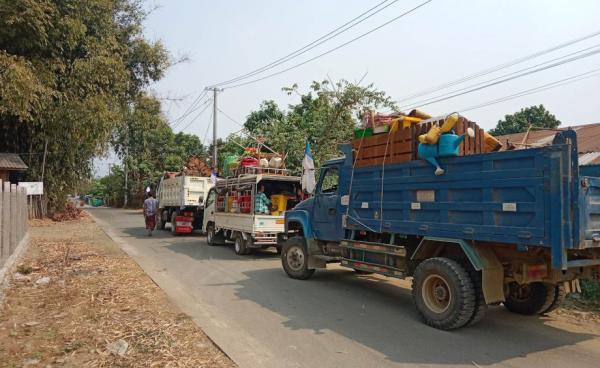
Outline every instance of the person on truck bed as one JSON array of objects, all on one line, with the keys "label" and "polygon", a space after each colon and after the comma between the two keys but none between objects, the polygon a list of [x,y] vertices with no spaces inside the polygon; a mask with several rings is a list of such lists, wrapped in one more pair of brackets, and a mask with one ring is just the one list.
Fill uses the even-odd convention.
[{"label": "person on truck bed", "polygon": [[265,190],[264,185],[261,184],[258,188],[258,190],[255,197],[255,213],[260,214],[270,214],[269,207],[271,203],[271,202],[267,197],[263,190]]},{"label": "person on truck bed", "polygon": [[145,221],[145,225],[148,232],[148,236],[152,236],[152,232],[156,225],[156,218],[158,206],[158,200],[155,199],[152,192],[147,193],[148,196],[143,205],[143,210]]}]

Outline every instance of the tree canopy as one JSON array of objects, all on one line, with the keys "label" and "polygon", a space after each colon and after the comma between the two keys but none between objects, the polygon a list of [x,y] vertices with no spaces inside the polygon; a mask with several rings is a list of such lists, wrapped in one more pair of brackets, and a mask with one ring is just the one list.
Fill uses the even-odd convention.
[{"label": "tree canopy", "polygon": [[257,110],[250,113],[245,122],[245,127],[251,135],[263,137],[265,144],[277,151],[287,155],[286,163],[289,169],[298,172],[301,167],[305,144],[307,140],[313,145],[313,153],[316,165],[320,165],[324,161],[339,154],[337,144],[347,142],[352,138],[354,129],[365,111],[384,108],[394,111],[398,108],[384,92],[377,89],[372,85],[362,86],[343,80],[334,83],[327,80],[320,82],[314,81],[307,92],[301,93],[297,85],[282,89],[290,95],[297,94],[300,100],[297,104],[289,105],[287,111],[282,110],[272,101],[264,101]]},{"label": "tree canopy", "polygon": [[[160,42],[151,42],[144,39],[142,25],[145,15],[141,0],[0,0],[0,122],[3,134],[0,138],[0,150],[22,154],[30,168],[27,174],[29,180],[40,180],[43,171],[46,191],[52,207],[61,206],[64,195],[77,186],[80,181],[90,175],[92,158],[106,149],[116,130],[132,116],[132,107],[138,104],[146,86],[151,82],[160,79],[169,64],[168,53]],[[47,147],[46,159],[41,159]]]},{"label": "tree canopy", "polygon": [[544,106],[540,104],[539,106],[533,106],[521,109],[520,111],[510,115],[505,115],[504,120],[499,120],[495,128],[489,131],[490,134],[497,136],[523,132],[527,131],[530,126],[541,128],[557,128],[562,123],[552,114],[546,110]]}]

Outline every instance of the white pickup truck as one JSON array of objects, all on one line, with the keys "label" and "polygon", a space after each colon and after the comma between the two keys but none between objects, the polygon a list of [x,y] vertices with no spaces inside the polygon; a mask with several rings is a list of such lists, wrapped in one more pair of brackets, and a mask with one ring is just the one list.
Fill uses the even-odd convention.
[{"label": "white pickup truck", "polygon": [[157,191],[157,198],[159,202],[159,218],[157,222],[158,229],[164,230],[169,222],[172,234],[186,233],[190,233],[195,229],[202,229],[204,209],[204,201],[212,185],[210,178],[206,177],[190,176],[180,173],[166,173],[161,179]]},{"label": "white pickup truck", "polygon": [[[275,247],[280,252],[277,240],[278,236],[284,233],[284,212],[294,206],[300,199],[297,194],[301,186],[299,177],[293,176],[266,174],[250,174],[233,178],[219,179],[214,187],[209,191],[206,202],[203,224],[203,228],[207,234],[207,244],[212,245],[223,244],[227,241],[233,241],[236,254],[241,255],[249,254],[253,249]],[[264,185],[264,194],[270,199],[271,203],[268,213],[255,213],[255,200],[258,189]]]}]

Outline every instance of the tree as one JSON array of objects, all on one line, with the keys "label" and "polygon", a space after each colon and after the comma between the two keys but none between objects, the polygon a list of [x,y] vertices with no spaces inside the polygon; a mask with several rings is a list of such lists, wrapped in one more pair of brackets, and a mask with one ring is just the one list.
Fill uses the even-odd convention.
[{"label": "tree", "polygon": [[65,195],[91,174],[91,158],[106,150],[115,130],[126,120],[130,104],[134,102],[149,83],[159,79],[169,64],[168,54],[160,43],[152,43],[145,40],[142,25],[145,15],[141,0],[0,0],[0,127],[0,151],[26,153],[29,169],[26,175],[28,180],[40,180],[44,172],[44,184],[51,210],[62,207]]},{"label": "tree", "polygon": [[297,94],[301,98],[298,104],[288,106],[288,111],[281,111],[273,101],[266,101],[261,104],[260,109],[251,113],[248,117],[245,124],[251,134],[263,136],[266,144],[279,152],[286,154],[286,163],[288,168],[297,173],[300,171],[306,141],[310,141],[313,145],[313,155],[316,165],[320,165],[324,161],[339,154],[337,147],[339,143],[348,142],[353,136],[353,132],[365,111],[384,108],[396,111],[397,107],[391,99],[384,92],[377,89],[372,85],[362,86],[343,80],[334,83],[326,80],[321,82],[312,82],[309,91],[303,94],[298,91],[298,85],[282,89],[290,95]]},{"label": "tree", "polygon": [[553,129],[558,127],[561,123],[555,116],[546,110],[544,106],[540,104],[539,106],[533,106],[521,109],[520,111],[510,115],[505,115],[504,120],[499,120],[495,129],[490,130],[489,133],[495,136],[524,132],[528,130],[529,126],[541,128],[549,128]]}]

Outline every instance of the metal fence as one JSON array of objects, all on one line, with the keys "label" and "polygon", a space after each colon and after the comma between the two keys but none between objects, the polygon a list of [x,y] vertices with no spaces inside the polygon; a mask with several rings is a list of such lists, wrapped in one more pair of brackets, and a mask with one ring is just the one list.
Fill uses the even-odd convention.
[{"label": "metal fence", "polygon": [[0,179],[0,268],[4,265],[6,261],[13,253],[27,232],[28,212],[27,197],[25,188],[20,188],[16,185],[8,182],[3,183]]}]

